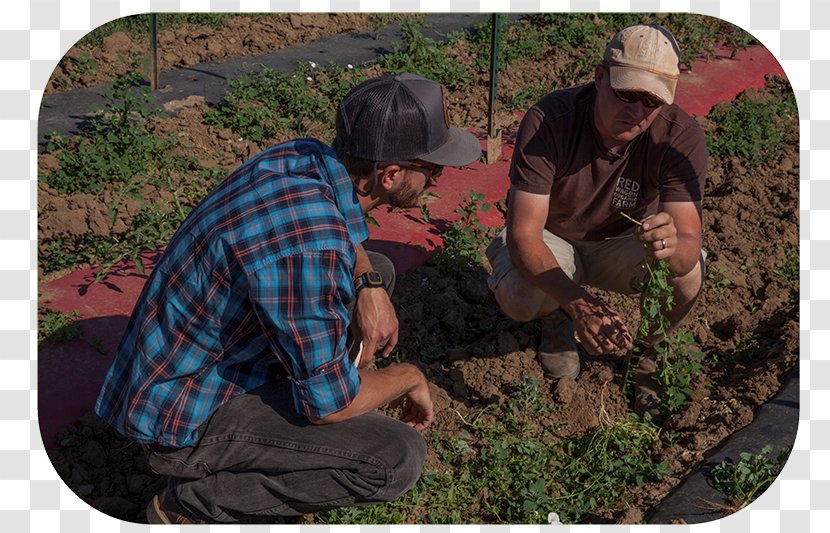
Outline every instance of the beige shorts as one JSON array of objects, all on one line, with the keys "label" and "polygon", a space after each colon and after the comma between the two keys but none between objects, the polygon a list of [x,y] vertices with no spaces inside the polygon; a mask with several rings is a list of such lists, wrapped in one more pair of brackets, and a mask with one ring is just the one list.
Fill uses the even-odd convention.
[{"label": "beige shorts", "polygon": [[[632,230],[623,234],[601,241],[569,241],[543,229],[543,239],[553,254],[563,271],[576,283],[624,294],[633,294],[638,292],[636,288],[643,282],[647,274],[646,263],[646,252],[641,243],[634,239]],[[494,290],[505,276],[516,268],[511,259],[506,242],[506,227],[494,239],[485,251],[493,271],[488,279],[489,289]]]}]

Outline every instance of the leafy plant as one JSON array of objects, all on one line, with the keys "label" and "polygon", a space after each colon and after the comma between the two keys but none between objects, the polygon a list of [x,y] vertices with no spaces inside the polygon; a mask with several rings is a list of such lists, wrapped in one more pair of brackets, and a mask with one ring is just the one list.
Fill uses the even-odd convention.
[{"label": "leafy plant", "polygon": [[481,262],[481,247],[488,231],[478,218],[478,214],[489,211],[491,204],[483,202],[485,195],[471,189],[468,196],[461,198],[461,203],[455,212],[460,218],[452,222],[448,228],[442,233],[443,247],[435,251],[433,258],[438,267],[449,273],[458,273],[469,270]]},{"label": "leafy plant", "polygon": [[715,269],[709,269],[707,276],[707,280],[709,283],[710,288],[715,295],[716,300],[720,300],[726,288],[732,285],[731,280],[726,275],[726,271],[723,267]]},{"label": "leafy plant", "polygon": [[736,463],[726,459],[712,469],[713,486],[743,506],[750,503],[768,488],[780,473],[791,452],[791,447],[783,448],[774,456],[771,444],[763,447],[760,453],[753,455],[747,452],[740,453],[740,460]]},{"label": "leafy plant", "polygon": [[65,69],[68,73],[66,76],[60,75],[54,78],[55,87],[59,90],[65,89],[77,82],[86,75],[93,74],[99,67],[97,62],[93,60],[89,52],[82,52],[75,56],[66,56],[63,61]]},{"label": "leafy plant", "polygon": [[[635,339],[635,348],[627,354],[623,393],[626,394],[630,380],[633,351],[641,354],[653,339],[660,339],[653,347],[658,365],[658,370],[655,377],[663,388],[664,393],[660,400],[660,409],[664,412],[674,412],[687,403],[691,395],[691,384],[695,376],[703,372],[702,362],[704,355],[698,348],[691,333],[678,332],[668,335],[671,324],[665,313],[671,310],[674,304],[674,291],[669,280],[674,276],[665,260],[657,260],[646,264],[648,274],[644,282],[639,288],[641,292],[641,319]],[[641,223],[622,213],[627,218],[637,224]]]},{"label": "leafy plant", "polygon": [[797,251],[790,251],[787,255],[785,261],[777,266],[773,271],[773,274],[777,277],[781,278],[787,285],[794,286],[798,283],[800,276],[800,266],[799,255]]},{"label": "leafy plant", "polygon": [[742,338],[735,343],[735,348],[731,358],[732,361],[742,363],[747,363],[756,359],[761,355],[761,349],[759,343],[759,339],[757,335],[753,334]]},{"label": "leafy plant", "polygon": [[41,177],[48,185],[65,194],[80,193],[100,193],[107,183],[132,184],[136,177],[151,174],[163,166],[177,164],[170,154],[177,147],[177,141],[171,135],[159,136],[150,118],[160,114],[152,105],[149,87],[145,85],[134,56],[132,66],[127,73],[117,76],[109,88],[101,93],[106,102],[103,108],[97,110],[97,116],[81,127],[80,135],[72,137],[52,133],[48,136],[47,151],[55,153],[60,164],[56,171]]},{"label": "leafy plant", "polygon": [[204,114],[205,123],[220,127],[229,128],[246,139],[259,143],[279,138],[318,136],[325,139],[331,137],[335,108],[350,89],[365,79],[361,73],[353,69],[344,69],[333,63],[323,67],[308,63],[300,63],[293,73],[284,73],[261,65],[250,68],[242,77],[229,81],[229,94],[214,108]]},{"label": "leafy plant", "polygon": [[69,313],[63,313],[53,309],[43,307],[40,310],[40,315],[38,333],[38,343],[47,343],[64,342],[75,339],[80,337],[80,332],[75,322],[80,318],[80,314],[76,309]]},{"label": "leafy plant", "polygon": [[381,56],[379,63],[384,70],[392,72],[408,72],[415,73],[442,84],[449,89],[453,90],[471,81],[470,74],[465,66],[452,58],[447,51],[446,44],[436,44],[434,40],[424,36],[420,30],[422,24],[409,18],[404,18],[401,24],[402,37],[400,42],[394,44],[392,53]]},{"label": "leafy plant", "polygon": [[483,419],[486,410],[471,419],[462,419],[465,428],[457,435],[429,434],[429,447],[436,452],[441,464],[437,469],[425,472],[412,490],[392,503],[362,508],[338,509],[315,515],[314,523],[380,523],[421,522],[438,524],[480,522],[547,524],[549,513],[556,513],[565,523],[589,521],[600,509],[624,501],[631,486],[658,480],[669,473],[667,463],[652,460],[651,448],[659,437],[659,427],[632,419],[599,428],[580,438],[560,441],[531,421],[551,408],[550,400],[533,379],[526,378],[513,386],[513,392],[505,403],[491,408],[492,421]]},{"label": "leafy plant", "polygon": [[716,125],[714,132],[707,132],[707,142],[710,154],[722,157],[737,157],[745,161],[752,168],[762,164],[782,149],[787,131],[784,125],[797,118],[797,109],[792,91],[785,89],[774,84],[767,92],[768,97],[762,101],[743,93],[730,102],[718,104],[708,116]]}]

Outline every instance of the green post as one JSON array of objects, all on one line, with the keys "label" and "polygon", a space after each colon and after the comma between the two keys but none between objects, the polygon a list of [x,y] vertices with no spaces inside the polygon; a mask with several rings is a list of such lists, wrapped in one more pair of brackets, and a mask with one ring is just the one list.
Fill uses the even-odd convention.
[{"label": "green post", "polygon": [[151,62],[150,85],[152,90],[157,90],[159,85],[158,51],[157,50],[157,19],[156,14],[149,14],[149,32],[150,44]]},{"label": "green post", "polygon": [[496,130],[495,117],[499,62],[498,63],[499,48],[500,14],[494,13],[491,17],[492,26],[491,31],[490,70],[488,112],[488,124],[487,147],[486,162],[489,164],[496,162],[501,154],[501,132]]}]

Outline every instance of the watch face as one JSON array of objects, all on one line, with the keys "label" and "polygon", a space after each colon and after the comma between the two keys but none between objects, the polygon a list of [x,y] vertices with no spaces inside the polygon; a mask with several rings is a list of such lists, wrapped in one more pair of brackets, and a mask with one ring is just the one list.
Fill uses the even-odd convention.
[{"label": "watch face", "polygon": [[367,284],[371,286],[379,286],[383,285],[383,280],[381,275],[377,272],[367,272],[366,275]]}]

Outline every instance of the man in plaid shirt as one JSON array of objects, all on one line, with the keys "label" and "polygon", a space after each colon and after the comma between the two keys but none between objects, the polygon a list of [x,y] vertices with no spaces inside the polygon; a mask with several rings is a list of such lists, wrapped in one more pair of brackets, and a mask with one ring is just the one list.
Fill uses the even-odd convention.
[{"label": "man in plaid shirt", "polygon": [[[402,74],[371,79],[354,88],[339,105],[333,149],[313,139],[301,139],[271,147],[234,170],[189,216],[168,245],[141,294],[97,401],[96,412],[122,434],[145,445],[152,469],[169,477],[168,487],[151,501],[146,512],[150,523],[233,522],[253,517],[305,514],[335,507],[391,501],[407,491],[419,477],[427,450],[419,433],[433,421],[432,402],[425,377],[413,364],[394,364],[378,370],[367,368],[377,350],[386,357],[397,342],[398,323],[388,295],[395,280],[390,260],[361,247],[369,235],[364,214],[380,204],[411,208],[445,166],[464,166],[480,157],[480,144],[471,134],[449,126],[443,87],[418,75]],[[373,412],[395,400],[404,400],[401,422]]]}]

